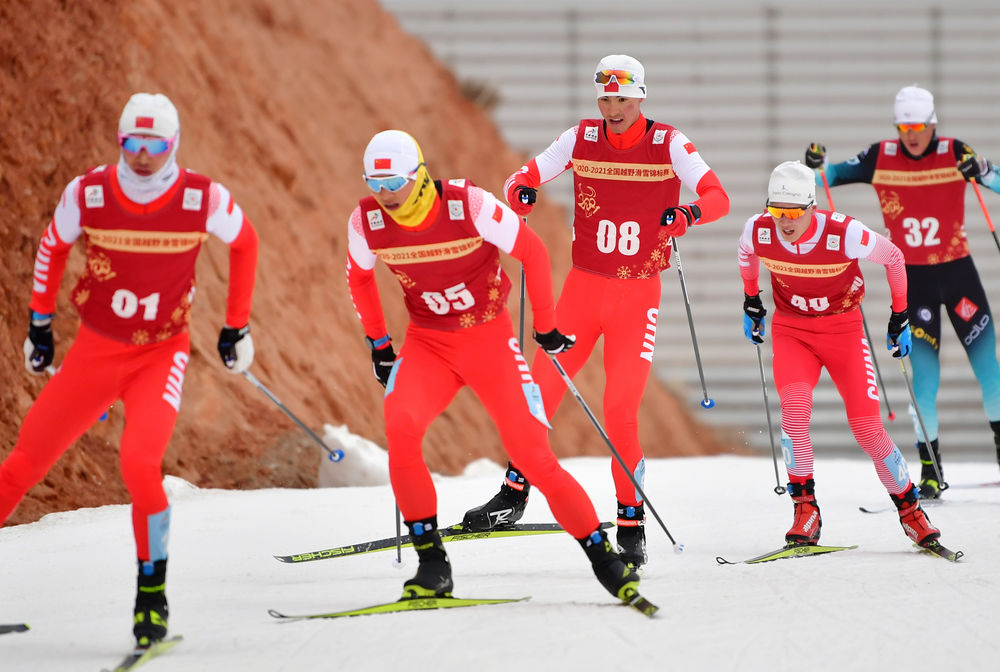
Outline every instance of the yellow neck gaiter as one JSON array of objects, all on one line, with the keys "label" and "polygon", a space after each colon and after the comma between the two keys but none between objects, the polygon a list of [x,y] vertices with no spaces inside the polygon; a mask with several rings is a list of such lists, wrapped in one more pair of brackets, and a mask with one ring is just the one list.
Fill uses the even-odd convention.
[{"label": "yellow neck gaiter", "polygon": [[416,174],[414,187],[406,201],[395,211],[390,214],[391,218],[403,228],[415,228],[421,225],[431,211],[437,197],[437,193],[433,182],[426,167],[423,163],[422,152],[420,158],[421,164]]}]

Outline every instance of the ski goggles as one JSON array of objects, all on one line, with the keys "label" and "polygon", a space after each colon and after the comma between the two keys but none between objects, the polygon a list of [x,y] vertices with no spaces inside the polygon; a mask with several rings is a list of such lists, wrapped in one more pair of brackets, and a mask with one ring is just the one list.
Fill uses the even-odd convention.
[{"label": "ski goggles", "polygon": [[377,193],[383,189],[389,192],[396,192],[402,189],[406,184],[416,174],[420,167],[426,164],[420,163],[416,168],[407,175],[396,175],[380,177],[370,177],[363,175],[366,184],[373,193]]},{"label": "ski goggles", "polygon": [[119,134],[119,144],[125,151],[134,154],[139,154],[144,148],[150,156],[156,156],[169,151],[172,147],[174,143],[174,138],[169,139],[157,137],[144,137],[140,136]]},{"label": "ski goggles", "polygon": [[631,85],[636,83],[636,78],[634,73],[624,70],[606,70],[595,72],[595,84],[605,85],[609,84],[613,77],[619,85]]},{"label": "ski goggles", "polygon": [[928,123],[905,123],[901,124],[896,124],[896,127],[899,132],[903,133],[912,131],[913,132],[922,132],[928,127]]},{"label": "ski goggles", "polygon": [[783,217],[793,220],[797,219],[803,216],[808,208],[812,207],[813,203],[803,206],[799,206],[787,208],[771,206],[770,204],[766,205],[767,212],[773,217],[777,219]]}]

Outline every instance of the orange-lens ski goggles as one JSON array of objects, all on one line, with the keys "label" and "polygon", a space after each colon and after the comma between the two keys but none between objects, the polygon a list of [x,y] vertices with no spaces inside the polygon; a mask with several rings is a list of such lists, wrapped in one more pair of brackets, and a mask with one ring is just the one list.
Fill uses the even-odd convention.
[{"label": "orange-lens ski goggles", "polygon": [[777,218],[785,217],[794,220],[803,216],[807,210],[811,205],[786,208],[781,208],[769,205],[766,206],[767,211],[772,217]]},{"label": "orange-lens ski goggles", "polygon": [[632,72],[624,70],[600,70],[595,75],[595,84],[605,85],[611,82],[613,76],[619,85],[631,85],[635,83],[635,76]]}]

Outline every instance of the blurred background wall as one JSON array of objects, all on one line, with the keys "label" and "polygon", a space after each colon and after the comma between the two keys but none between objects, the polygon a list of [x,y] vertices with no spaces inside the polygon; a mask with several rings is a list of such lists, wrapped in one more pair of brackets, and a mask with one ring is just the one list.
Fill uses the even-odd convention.
[{"label": "blurred background wall", "polygon": [[[695,411],[703,421],[737,431],[756,449],[769,449],[757,357],[742,335],[742,291],[735,260],[737,236],[747,218],[762,208],[769,171],[780,161],[800,158],[812,140],[826,144],[831,161],[844,161],[872,143],[893,136],[892,102],[898,88],[915,83],[935,93],[939,134],[959,138],[987,157],[1000,161],[1000,80],[995,69],[996,36],[1000,34],[1000,3],[993,1],[879,3],[850,1],[833,3],[771,3],[744,1],[607,3],[588,0],[465,2],[457,0],[381,0],[407,30],[425,41],[436,56],[452,68],[468,96],[490,111],[506,141],[529,158],[582,118],[598,116],[591,77],[597,62],[608,53],[628,53],[644,63],[649,95],[642,107],[646,117],[678,126],[693,141],[731,194],[731,215],[687,234],[679,245],[708,391],[717,404],[712,410]],[[950,455],[992,459],[992,441],[977,384],[955,334],[946,326],[942,339],[941,446]],[[664,297],[660,313],[655,364],[658,375],[696,410],[703,397],[676,268],[663,273]],[[886,425],[907,456],[915,459],[913,427],[907,411],[909,399],[899,367],[883,348],[889,300],[882,267],[863,262],[869,290],[864,310],[894,419]],[[843,406],[825,372],[815,394],[813,437],[818,449],[861,455],[846,426]],[[1000,256],[973,190],[968,189],[966,226],[973,255],[995,310],[1000,307]],[[883,232],[877,197],[869,185],[848,185],[832,191],[835,207]],[[543,188],[542,197],[570,205],[572,179],[567,173]],[[1000,218],[1000,197],[985,189],[986,204]],[[779,417],[776,392],[769,388],[776,431]],[[766,272],[761,273],[766,305],[772,306]],[[768,382],[770,357],[768,344],[764,349]],[[501,193],[500,183],[482,185]]]}]

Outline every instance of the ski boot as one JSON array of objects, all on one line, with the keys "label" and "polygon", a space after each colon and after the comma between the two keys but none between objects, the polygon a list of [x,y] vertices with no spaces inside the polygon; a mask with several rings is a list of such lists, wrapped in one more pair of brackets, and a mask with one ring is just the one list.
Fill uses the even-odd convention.
[{"label": "ski boot", "polygon": [[926,547],[931,546],[940,536],[940,531],[931,525],[929,519],[919,505],[917,488],[911,483],[906,491],[897,495],[889,495],[898,510],[901,526],[908,537],[919,546]]},{"label": "ski boot", "polygon": [[529,483],[521,472],[508,463],[506,478],[500,489],[499,493],[485,504],[467,511],[461,523],[464,531],[482,531],[515,523],[522,517],[527,503],[531,487]]},{"label": "ski boot", "polygon": [[814,493],[815,485],[814,480],[810,478],[804,483],[788,483],[788,490],[794,503],[794,518],[792,527],[786,532],[785,539],[787,545],[810,545],[815,544],[819,541],[822,522],[820,512]]},{"label": "ski boot", "polygon": [[452,573],[450,563],[438,531],[437,517],[433,516],[419,521],[407,522],[414,548],[418,555],[419,563],[416,575],[405,582],[401,599],[407,599],[427,597],[450,597],[453,589]]},{"label": "ski boot", "polygon": [[588,536],[578,540],[591,562],[594,573],[601,584],[609,593],[626,603],[631,603],[638,595],[639,576],[633,567],[628,564],[614,552],[604,530],[599,528]]},{"label": "ski boot", "polygon": [[635,569],[639,569],[648,559],[645,540],[645,522],[644,507],[642,503],[635,505],[624,505],[619,502],[617,512],[617,539],[618,551],[621,559]]},{"label": "ski boot", "polygon": [[166,637],[167,630],[168,606],[165,594],[166,559],[153,562],[138,560],[137,593],[134,610],[134,623],[133,630],[138,648],[146,648]]},{"label": "ski boot", "polygon": [[[916,444],[921,464],[921,479],[919,485],[919,494],[922,499],[936,499],[941,496],[941,492],[948,486],[943,480],[943,466],[940,459],[938,438],[928,444],[920,441]],[[934,461],[936,461],[940,474],[940,481],[934,466]],[[933,461],[931,455],[933,450]]]}]

